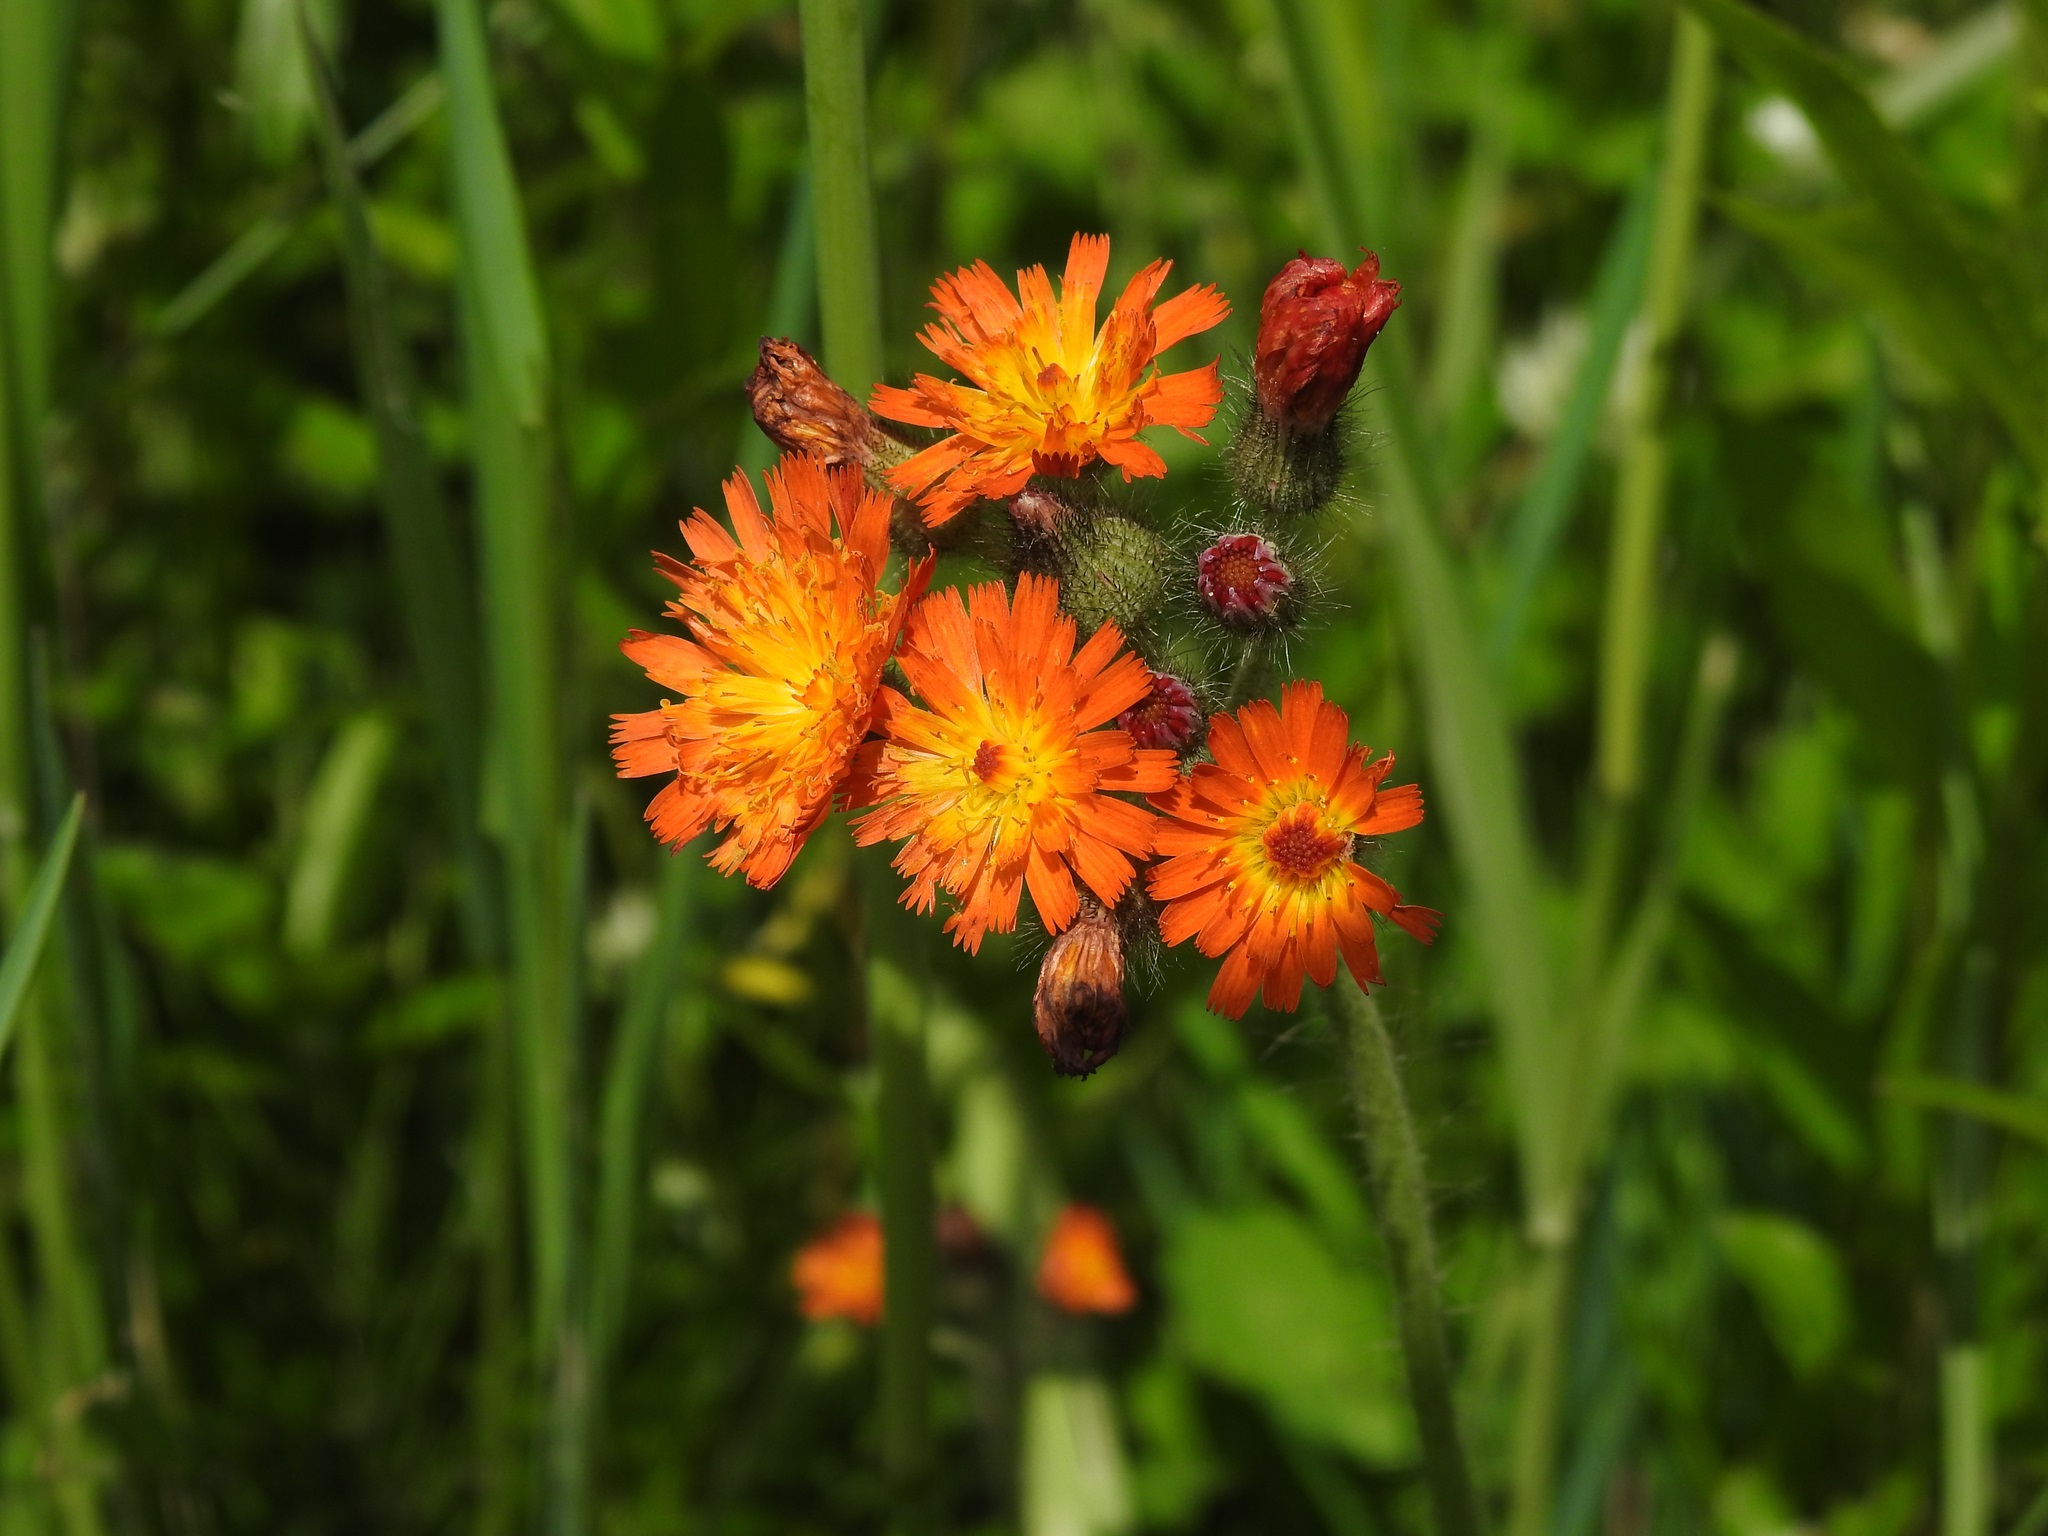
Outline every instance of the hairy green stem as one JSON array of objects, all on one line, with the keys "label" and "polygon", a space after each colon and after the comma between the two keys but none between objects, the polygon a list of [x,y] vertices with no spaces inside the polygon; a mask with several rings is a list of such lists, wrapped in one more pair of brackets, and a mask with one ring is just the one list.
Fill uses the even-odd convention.
[{"label": "hairy green stem", "polygon": [[1346,974],[1326,991],[1343,1026],[1350,1081],[1372,1205],[1390,1260],[1409,1386],[1420,1434],[1437,1536],[1480,1536],[1482,1522],[1457,1417],[1423,1159],[1391,1041],[1375,1001]]}]

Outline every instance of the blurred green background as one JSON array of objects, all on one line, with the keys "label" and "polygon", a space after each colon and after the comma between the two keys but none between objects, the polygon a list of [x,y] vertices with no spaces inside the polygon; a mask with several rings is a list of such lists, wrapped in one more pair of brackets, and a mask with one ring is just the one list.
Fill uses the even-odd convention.
[{"label": "blurred green background", "polygon": [[[785,0],[495,0],[313,0],[366,201],[332,200],[317,95],[291,0],[6,0],[0,27],[0,222],[7,284],[6,841],[16,943],[37,859],[75,783],[88,825],[0,1094],[0,1529],[173,1532],[831,1532],[881,1529],[874,1336],[796,1315],[789,1256],[837,1213],[873,1203],[874,1080],[857,1005],[849,859],[827,838],[765,894],[658,851],[604,752],[605,719],[655,695],[614,647],[665,595],[647,557],[736,465],[770,461],[739,390],[763,333],[819,345],[799,23]],[[1375,247],[1405,292],[1354,420],[1359,476],[1318,532],[1329,599],[1287,654],[1426,787],[1431,820],[1375,857],[1406,895],[1449,914],[1434,951],[1391,938],[1384,995],[1428,1157],[1467,1435],[1489,1509],[1518,1536],[2037,1536],[2048,1521],[2048,991],[2043,824],[2048,14],[1973,0],[1781,0],[1777,33],[1709,5],[1723,48],[1661,0],[873,0],[865,14],[889,378],[908,379],[928,283],[960,263],[1059,263],[1075,229],[1111,233],[1113,285],[1157,254],[1230,295],[1234,318],[1174,355],[1243,376],[1263,284],[1287,256]],[[1142,969],[1123,1055],[1085,1084],[1053,1079],[1028,1025],[1039,935],[930,949],[938,1197],[976,1216],[989,1249],[943,1272],[934,1386],[944,1530],[1054,1536],[1140,1531],[1391,1536],[1429,1526],[1381,1248],[1358,1182],[1340,1057],[1323,1014],[1207,1016],[1209,965],[1180,950]],[[549,911],[563,992],[544,1070],[505,1041],[520,1012],[479,887],[532,803],[565,809]],[[1143,1300],[1125,1317],[1079,1324],[1031,1295],[1036,1243],[1063,1197],[1111,1212]],[[567,1432],[533,1379],[552,1338],[531,1126],[551,1125],[584,1416]],[[536,708],[560,783],[540,798],[479,718],[513,647],[554,669]],[[352,323],[408,360],[418,474],[397,506]],[[1197,528],[1232,518],[1214,450],[1169,439],[1169,479],[1116,493]],[[460,337],[522,334],[539,364],[495,417]],[[532,514],[554,552],[523,590],[492,565],[496,519]],[[512,169],[510,220],[491,225],[478,125],[494,96]],[[444,584],[408,608],[407,527],[441,529]],[[536,1466],[566,1445],[589,1458],[577,1509],[557,1509]],[[1615,738],[1641,743],[1636,777],[1600,759]],[[1633,569],[1642,623],[1606,616]],[[345,282],[381,259],[381,308]]]}]

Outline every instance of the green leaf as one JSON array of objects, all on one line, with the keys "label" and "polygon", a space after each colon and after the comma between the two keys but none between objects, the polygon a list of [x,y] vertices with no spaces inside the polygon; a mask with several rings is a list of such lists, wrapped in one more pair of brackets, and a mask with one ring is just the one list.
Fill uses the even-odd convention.
[{"label": "green leaf", "polygon": [[1022,1465],[1020,1471],[1023,1536],[1105,1536],[1130,1529],[1133,1511],[1130,1479],[1118,1430],[1115,1406],[1105,1381],[1098,1375],[1043,1372],[1033,1375],[1024,1388]]},{"label": "green leaf", "polygon": [[332,945],[396,739],[390,718],[373,710],[357,716],[342,727],[323,760],[307,795],[299,850],[287,888],[283,922],[284,946],[290,953],[304,957],[321,953]]},{"label": "green leaf", "polygon": [[664,15],[656,0],[556,0],[559,9],[567,15],[596,49],[604,53],[637,64],[655,64],[660,58],[665,41]]},{"label": "green leaf", "polygon": [[[1918,306],[1924,313],[1914,332],[1940,330],[1942,344],[1928,354],[1945,362],[2000,413],[2012,435],[2037,466],[2048,465],[2048,434],[2041,404],[2048,394],[2040,311],[2034,291],[2005,255],[1975,238],[1935,187],[1905,141],[1881,119],[1860,85],[1841,64],[1787,28],[1737,0],[1685,0],[1754,73],[1794,100],[1818,133],[1840,176],[1865,207],[1820,215],[1806,231],[1805,255],[1820,259],[1823,244],[1840,254],[1851,239],[1863,244],[1856,263],[1894,296],[1887,311]],[[1796,231],[1789,218],[1777,226],[1788,236]],[[1838,269],[1823,274],[1839,281]]]},{"label": "green leaf", "polygon": [[82,819],[85,796],[76,794],[44,855],[0,964],[0,1057],[4,1057],[19,1011],[43,954],[72,857]]},{"label": "green leaf", "polygon": [[1800,1377],[1814,1376],[1837,1355],[1848,1336],[1851,1320],[1849,1291],[1840,1260],[1825,1239],[1803,1223],[1772,1212],[1731,1212],[1719,1217],[1714,1229],[1724,1261],[1750,1292],[1775,1343]]},{"label": "green leaf", "polygon": [[1294,1431],[1375,1465],[1401,1465],[1414,1455],[1414,1434],[1400,1375],[1399,1350],[1386,1297],[1367,1272],[1339,1264],[1300,1217],[1274,1204],[1195,1213],[1180,1219],[1169,1234],[1162,1272],[1171,1307],[1171,1329],[1182,1353],[1199,1369],[1254,1395]]}]

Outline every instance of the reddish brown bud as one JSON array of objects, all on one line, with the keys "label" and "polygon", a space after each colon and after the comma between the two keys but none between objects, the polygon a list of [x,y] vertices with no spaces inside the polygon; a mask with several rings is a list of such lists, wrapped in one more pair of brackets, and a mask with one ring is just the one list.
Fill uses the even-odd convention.
[{"label": "reddish brown bud", "polygon": [[1020,529],[1037,536],[1048,537],[1054,536],[1077,515],[1074,508],[1056,493],[1033,487],[1028,487],[1009,499],[1008,505],[1012,517]]},{"label": "reddish brown bud", "polygon": [[759,363],[747,381],[746,389],[756,424],[782,452],[815,454],[830,466],[857,464],[871,473],[907,457],[909,450],[885,435],[864,405],[835,383],[803,349],[788,339],[764,338],[759,343]]},{"label": "reddish brown bud", "polygon": [[1269,285],[1263,298],[1254,355],[1254,374],[1260,409],[1266,418],[1293,433],[1318,434],[1330,424],[1356,381],[1369,348],[1399,303],[1400,284],[1379,279],[1379,256],[1370,252],[1353,272],[1334,260],[1303,255],[1287,263]]},{"label": "reddish brown bud", "polygon": [[1034,1002],[1034,1023],[1040,1039],[1060,1076],[1087,1076],[1116,1054],[1128,1028],[1128,1011],[1123,997],[1124,955],[1122,936],[1113,913],[1084,895],[1076,920],[1055,939],[1043,961]]},{"label": "reddish brown bud", "polygon": [[1155,670],[1151,674],[1151,691],[1147,697],[1118,716],[1116,724],[1128,733],[1139,748],[1183,751],[1197,738],[1203,718],[1192,690],[1186,682],[1172,674]]},{"label": "reddish brown bud", "polygon": [[1216,619],[1234,628],[1251,630],[1273,628],[1285,621],[1288,598],[1294,584],[1294,575],[1272,544],[1254,533],[1224,534],[1200,554],[1197,561],[1197,591],[1204,605]]},{"label": "reddish brown bud", "polygon": [[937,1210],[935,1222],[935,1234],[938,1247],[947,1258],[965,1264],[976,1263],[988,1253],[988,1241],[978,1222],[965,1207],[957,1204],[946,1204]]}]

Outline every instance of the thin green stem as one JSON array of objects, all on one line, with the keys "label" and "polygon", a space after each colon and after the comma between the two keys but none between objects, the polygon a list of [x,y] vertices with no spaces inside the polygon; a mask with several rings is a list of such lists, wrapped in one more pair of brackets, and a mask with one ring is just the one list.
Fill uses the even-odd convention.
[{"label": "thin green stem", "polygon": [[[1988,1131],[1971,1117],[1944,1113],[1939,1120],[1940,1143],[1933,1189],[1935,1240],[1942,1281],[1945,1338],[1940,1363],[1939,1395],[1942,1423],[1942,1536],[1988,1536],[1993,1508],[1993,1427],[1988,1360],[1982,1335],[1980,1264],[1986,1218]],[[1974,944],[1959,964],[1953,1027],[1948,1033],[1951,1072],[1961,1081],[1982,1083],[1989,1050],[1995,966],[1989,944]]]},{"label": "thin green stem", "polygon": [[1688,11],[1678,17],[1666,113],[1665,136],[1642,319],[1647,331],[1648,357],[1620,475],[1612,537],[1602,648],[1596,748],[1600,789],[1611,801],[1633,802],[1642,780],[1645,703],[1654,639],[1656,600],[1656,557],[1668,491],[1669,448],[1664,419],[1669,386],[1670,350],[1684,319],[1713,98],[1715,45],[1705,24]]},{"label": "thin green stem", "polygon": [[1548,1536],[1555,1489],[1555,1465],[1569,1317],[1569,1284],[1573,1264],[1568,1240],[1537,1245],[1529,1265],[1524,1308],[1525,1347],[1510,1452],[1510,1536]]},{"label": "thin green stem", "polygon": [[1245,639],[1233,670],[1223,708],[1225,712],[1234,712],[1262,693],[1267,676],[1272,644],[1270,636],[1254,635]]},{"label": "thin green stem", "polygon": [[925,1005],[914,918],[893,900],[900,882],[880,848],[860,855],[866,918],[868,1019],[878,1079],[878,1175],[885,1235],[885,1308],[882,1335],[881,1425],[883,1463],[891,1504],[891,1530],[901,1536],[921,1536],[935,1529],[930,1425],[930,1341],[935,1312],[935,1251],[930,1088],[926,1060]]},{"label": "thin green stem", "polygon": [[1436,1536],[1479,1536],[1483,1525],[1458,1422],[1423,1159],[1389,1036],[1375,1001],[1346,975],[1326,991],[1342,1024],[1349,1061],[1349,1076],[1373,1209],[1389,1256],[1411,1397],[1422,1441],[1425,1474],[1436,1519]]},{"label": "thin green stem", "polygon": [[862,8],[858,0],[801,0],[799,10],[803,39],[812,190],[814,200],[820,316],[826,368],[840,385],[862,399],[883,372],[880,268],[869,163]]},{"label": "thin green stem", "polygon": [[[917,929],[895,900],[900,883],[879,848],[862,856],[868,1015],[879,1085],[878,1164],[886,1253],[881,1385],[882,1452],[893,1530],[911,1536],[932,1530],[929,1344],[934,1314],[934,1253],[930,1095],[925,1056],[923,983]],[[842,386],[863,397],[883,373],[881,284],[868,156],[864,49],[859,0],[801,0],[821,328],[826,368]]]}]

